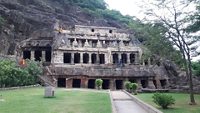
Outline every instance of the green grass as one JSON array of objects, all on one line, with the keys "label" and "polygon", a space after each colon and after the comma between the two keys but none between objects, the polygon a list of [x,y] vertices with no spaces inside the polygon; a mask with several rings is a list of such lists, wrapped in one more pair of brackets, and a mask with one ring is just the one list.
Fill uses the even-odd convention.
[{"label": "green grass", "polygon": [[44,88],[31,88],[29,89],[10,90],[8,91],[0,91],[0,94],[5,101],[0,101],[0,113],[111,113],[111,107],[110,98],[108,93],[104,91],[100,92],[86,91],[77,91],[79,90],[68,91],[64,89],[56,89],[55,96],[56,94],[55,98],[44,98]]},{"label": "green grass", "polygon": [[174,105],[170,106],[170,108],[168,109],[162,110],[164,109],[162,109],[154,103],[153,103],[152,99],[153,93],[141,93],[143,94],[138,94],[137,97],[145,102],[146,102],[151,105],[159,109],[165,113],[200,113],[200,95],[195,95],[195,98],[197,105],[194,105],[192,106],[188,104],[189,102],[189,94],[175,93],[168,93],[166,94],[172,95],[175,100],[176,100]]}]

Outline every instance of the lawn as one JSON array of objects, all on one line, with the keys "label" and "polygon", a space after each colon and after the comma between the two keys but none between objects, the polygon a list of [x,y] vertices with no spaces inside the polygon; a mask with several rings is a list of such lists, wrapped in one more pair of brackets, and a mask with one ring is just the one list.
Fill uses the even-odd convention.
[{"label": "lawn", "polygon": [[64,89],[56,89],[55,96],[56,94],[55,98],[44,98],[44,88],[31,88],[29,89],[10,90],[8,91],[0,91],[0,94],[4,100],[5,101],[0,101],[0,113],[111,113],[111,106],[109,94],[105,91],[96,92],[92,91],[83,91],[75,90],[71,91]]},{"label": "lawn", "polygon": [[153,104],[152,99],[153,93],[141,93],[143,94],[138,94],[137,97],[153,106],[159,109],[165,113],[200,113],[200,95],[195,95],[195,99],[198,105],[196,105],[192,106],[188,104],[189,102],[189,96],[188,94],[176,93],[166,93],[173,96],[174,99],[175,97],[175,101],[176,100],[174,105],[173,105],[168,109],[164,110],[159,108],[154,102]]}]

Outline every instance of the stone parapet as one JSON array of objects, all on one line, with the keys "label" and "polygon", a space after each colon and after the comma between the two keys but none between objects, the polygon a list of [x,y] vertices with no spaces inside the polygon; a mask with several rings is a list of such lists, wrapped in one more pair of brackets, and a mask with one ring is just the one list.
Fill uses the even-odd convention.
[{"label": "stone parapet", "polygon": [[54,75],[66,75],[77,76],[82,75],[98,77],[131,77],[151,77],[155,76],[153,74],[148,68],[139,66],[132,66],[118,67],[114,65],[112,66],[93,66],[95,65],[90,66],[76,65],[72,66],[55,65],[54,69],[51,69],[55,71]]}]

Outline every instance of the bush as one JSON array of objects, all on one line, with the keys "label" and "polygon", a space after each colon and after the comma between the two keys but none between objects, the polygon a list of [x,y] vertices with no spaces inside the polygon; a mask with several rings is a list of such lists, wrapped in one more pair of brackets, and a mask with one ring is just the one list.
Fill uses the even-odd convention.
[{"label": "bush", "polygon": [[162,107],[163,109],[167,109],[168,107],[169,106],[175,103],[175,99],[171,96],[166,94],[156,93],[155,93],[152,98],[153,98],[153,102],[157,104],[157,105]]},{"label": "bush", "polygon": [[130,83],[130,86],[129,86],[132,93],[133,91],[136,96],[137,92],[138,84],[136,83]]},{"label": "bush", "polygon": [[23,67],[19,67],[16,62],[11,60],[5,59],[1,59],[0,62],[0,87],[11,87],[20,86],[33,85],[37,83],[37,75],[42,73],[42,70],[40,66],[36,64],[38,63],[34,61],[27,61],[27,66],[22,68]]},{"label": "bush", "polygon": [[96,87],[97,85],[98,90],[102,88],[103,80],[101,79],[96,79],[95,81]]},{"label": "bush", "polygon": [[130,86],[131,82],[129,81],[125,81],[125,83],[124,84],[127,91],[130,91]]}]

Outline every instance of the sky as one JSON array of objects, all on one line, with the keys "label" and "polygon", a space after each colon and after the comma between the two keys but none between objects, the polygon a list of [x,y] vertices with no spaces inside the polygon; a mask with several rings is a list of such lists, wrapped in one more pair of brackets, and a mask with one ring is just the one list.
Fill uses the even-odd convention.
[{"label": "sky", "polygon": [[145,15],[141,14],[141,7],[140,9],[139,4],[143,1],[141,0],[106,0],[104,1],[108,4],[109,8],[108,6],[109,9],[114,9],[119,11],[124,15],[126,15],[135,16],[139,18],[143,18],[144,16]]}]

